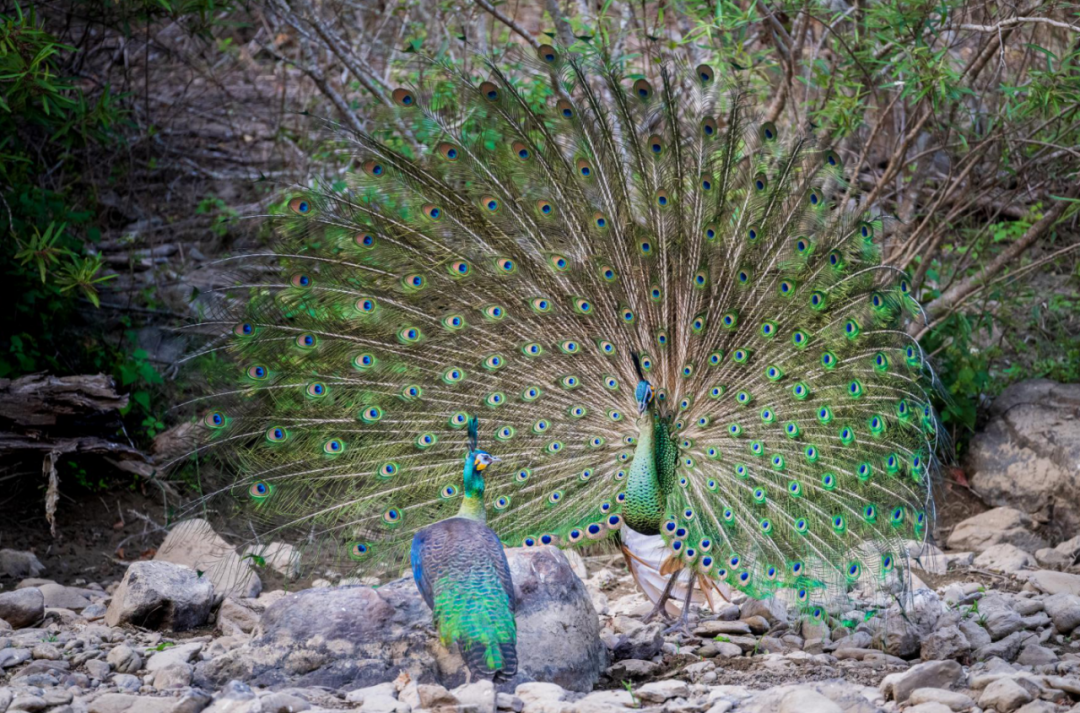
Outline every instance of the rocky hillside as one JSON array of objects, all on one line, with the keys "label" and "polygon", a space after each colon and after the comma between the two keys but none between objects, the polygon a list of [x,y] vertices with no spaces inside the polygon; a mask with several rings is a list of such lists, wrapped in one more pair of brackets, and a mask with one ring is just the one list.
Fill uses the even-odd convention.
[{"label": "rocky hillside", "polygon": [[[985,711],[1033,713],[1080,712],[1080,542],[1074,523],[1080,393],[1042,381],[1005,392],[988,429],[976,441],[968,467],[972,488],[996,506],[940,531],[944,549],[911,542],[914,593],[904,606],[856,609],[818,626],[796,621],[782,602],[736,599],[718,611],[694,610],[690,634],[664,634],[664,624],[641,622],[650,607],[617,557],[582,558],[553,548],[508,551],[518,596],[520,672],[501,685],[468,680],[460,655],[438,644],[428,610],[408,577],[382,584],[333,577],[300,582],[292,549],[283,544],[256,569],[203,522],[177,527],[142,559],[117,568],[116,579],[71,578],[85,563],[50,572],[33,551],[0,549],[0,713],[18,711],[60,713],[264,713],[343,710],[385,713],[424,711],[491,713],[616,713],[630,709],[675,713],[839,713]],[[1037,488],[1044,495],[1009,499]]]}]

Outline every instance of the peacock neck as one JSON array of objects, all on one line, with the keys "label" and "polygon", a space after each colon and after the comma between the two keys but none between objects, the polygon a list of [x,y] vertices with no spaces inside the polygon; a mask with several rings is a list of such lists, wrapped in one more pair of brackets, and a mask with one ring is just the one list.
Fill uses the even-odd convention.
[{"label": "peacock neck", "polygon": [[649,535],[658,533],[664,513],[664,501],[658,475],[656,457],[656,417],[649,411],[640,417],[638,423],[638,435],[634,456],[630,465],[626,489],[626,504],[622,512],[627,525],[640,533]]},{"label": "peacock neck", "polygon": [[464,495],[457,516],[474,520],[486,524],[486,515],[484,505],[484,499],[485,482],[481,471],[477,469],[473,453],[466,454],[463,477],[464,483]]}]

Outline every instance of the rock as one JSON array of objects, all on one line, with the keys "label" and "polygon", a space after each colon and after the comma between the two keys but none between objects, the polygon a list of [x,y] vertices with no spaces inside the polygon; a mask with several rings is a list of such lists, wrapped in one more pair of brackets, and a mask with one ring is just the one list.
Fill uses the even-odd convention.
[{"label": "rock", "polygon": [[419,684],[412,681],[399,692],[398,700],[414,709],[429,709],[455,707],[459,701],[443,686],[435,684]]},{"label": "rock", "polygon": [[519,713],[523,710],[524,705],[524,701],[514,694],[496,693],[496,701],[497,709],[513,711]]},{"label": "rock", "polygon": [[0,576],[5,576],[14,579],[24,579],[30,577],[37,577],[44,572],[45,568],[32,552],[7,549],[0,549]]},{"label": "rock", "polygon": [[477,681],[457,687],[451,691],[453,697],[463,705],[473,707],[477,713],[495,713],[496,707],[496,691],[491,681],[481,679]]},{"label": "rock", "polygon": [[568,699],[568,692],[557,684],[545,682],[530,682],[519,685],[515,690],[515,695],[521,699],[527,708],[532,703],[543,701],[562,701]]},{"label": "rock", "polygon": [[980,554],[992,546],[1005,543],[1014,545],[1026,551],[1034,551],[1046,546],[1046,542],[1031,532],[1033,522],[1027,514],[1011,507],[998,507],[962,521],[955,526],[947,541],[947,546],[954,550],[970,550]]},{"label": "rock", "polygon": [[153,698],[117,693],[107,693],[92,700],[87,707],[87,713],[173,713],[175,702],[174,698]]},{"label": "rock", "polygon": [[645,703],[661,704],[672,698],[686,698],[691,694],[687,682],[675,679],[669,679],[647,683],[635,691],[635,696]]},{"label": "rock", "polygon": [[843,709],[836,703],[822,694],[810,689],[795,690],[788,693],[782,698],[777,713],[843,713]]},{"label": "rock", "polygon": [[1046,613],[1050,616],[1056,630],[1061,633],[1067,635],[1080,625],[1080,596],[1062,593],[1044,598],[1044,605]]},{"label": "rock", "polygon": [[1054,548],[1041,548],[1034,553],[1036,561],[1041,567],[1054,570],[1059,569],[1063,569],[1073,563],[1073,558],[1062,553],[1058,550]]},{"label": "rock", "polygon": [[30,649],[20,648],[8,647],[0,649],[0,670],[13,667],[31,659],[32,655]]},{"label": "rock", "polygon": [[[990,406],[990,422],[972,439],[966,464],[972,488],[983,500],[995,505],[1008,505],[1027,514],[1053,515],[1054,523],[1063,527],[1067,537],[1077,534],[1080,518],[1074,503],[1080,501],[1080,473],[1076,465],[1080,460],[1080,420],[1075,417],[1080,404],[1080,384],[1063,385],[1042,378],[1018,383],[1006,388]],[[1046,545],[1031,548],[1018,542],[1012,543],[1031,551]]]},{"label": "rock", "polygon": [[967,695],[961,693],[938,688],[921,688],[912,691],[907,700],[909,705],[917,705],[927,703],[938,703],[954,711],[962,711],[975,707],[975,701]]},{"label": "rock", "polygon": [[191,643],[167,647],[152,654],[146,664],[146,670],[151,673],[173,665],[190,663],[199,653],[203,648],[203,642],[195,642]]},{"label": "rock", "polygon": [[24,693],[16,696],[10,705],[9,711],[13,713],[16,711],[30,713],[37,713],[45,710],[48,706],[44,698],[36,695]]},{"label": "rock", "polygon": [[301,556],[299,550],[288,543],[272,542],[262,546],[249,546],[243,550],[242,559],[251,560],[253,556],[261,559],[267,567],[281,574],[287,579],[291,581],[301,577]]},{"label": "rock", "polygon": [[205,709],[205,713],[255,713],[255,706],[242,705],[247,702],[256,700],[256,695],[248,685],[238,681],[229,681],[214,697],[213,701],[209,707]]},{"label": "rock", "polygon": [[41,584],[38,588],[43,595],[45,607],[68,609],[74,611],[82,611],[92,603],[90,596],[102,597],[101,593],[90,590],[82,590],[72,587],[66,587],[62,585],[50,582],[50,583]]},{"label": "rock", "polygon": [[1039,570],[1026,576],[1029,585],[1036,590],[1050,595],[1065,594],[1080,596],[1080,575],[1064,572],[1059,572],[1047,570]]},{"label": "rock", "polygon": [[971,649],[978,649],[991,643],[991,638],[988,632],[973,619],[964,619],[957,626],[970,644]]},{"label": "rock", "polygon": [[193,569],[164,561],[139,561],[131,564],[113,596],[104,620],[110,626],[131,624],[148,629],[182,631],[203,625],[208,618],[214,599],[213,584],[205,577],[200,577]]},{"label": "rock", "polygon": [[962,632],[958,626],[944,626],[934,630],[922,641],[920,656],[924,661],[935,660],[960,659],[971,653],[972,647],[967,638]]},{"label": "rock", "polygon": [[113,648],[107,656],[107,662],[111,665],[113,669],[121,673],[133,673],[139,670],[142,666],[142,660],[139,654],[134,651],[131,647],[125,644],[122,644]]},{"label": "rock", "polygon": [[99,680],[104,680],[111,672],[111,668],[110,664],[99,659],[91,659],[86,661],[84,665],[87,671],[90,676]]},{"label": "rock", "polygon": [[1022,618],[1015,610],[1006,608],[994,608],[985,612],[982,625],[990,635],[991,640],[998,640],[1010,634],[1023,628]]},{"label": "rock", "polygon": [[[693,633],[698,636],[709,637],[714,637],[718,635],[748,635],[752,633],[749,624],[743,621],[731,621],[711,620],[700,623],[694,630]],[[761,617],[754,617],[754,619],[764,619]]]},{"label": "rock", "polygon": [[40,590],[35,587],[0,593],[0,618],[16,629],[28,627],[40,622],[44,615],[44,599]]},{"label": "rock", "polygon": [[1027,639],[1034,637],[1030,633],[1018,631],[1011,634],[996,642],[984,645],[974,650],[972,658],[978,661],[985,661],[995,657],[1010,662],[1014,660],[1019,652],[1020,648]]},{"label": "rock", "polygon": [[60,659],[62,655],[59,649],[51,644],[44,642],[35,646],[31,652],[33,658],[37,660],[46,660],[55,661]]},{"label": "rock", "polygon": [[924,588],[914,591],[909,605],[902,608],[898,603],[892,604],[882,619],[872,620],[877,628],[875,632],[875,642],[886,654],[903,658],[912,656],[920,651],[922,643],[937,626],[938,620],[947,609],[935,592]]},{"label": "rock", "polygon": [[[262,687],[315,686],[348,691],[391,680],[404,671],[418,684],[438,684],[450,689],[465,682],[464,664],[455,646],[449,652],[439,641],[432,628],[431,614],[410,576],[375,588],[367,586],[332,587],[306,590],[285,596],[267,608],[251,642],[196,665],[195,685],[210,690],[233,678]],[[599,636],[599,623],[586,590],[558,548],[508,549],[507,554],[516,589],[519,672],[506,686],[534,680],[554,681],[571,690],[590,690],[607,665],[607,652]]]},{"label": "rock", "polygon": [[985,687],[979,699],[979,705],[984,709],[992,709],[1002,713],[1010,713],[1025,704],[1033,700],[1033,695],[1024,687],[1011,678],[999,678]]},{"label": "rock", "polygon": [[231,597],[226,597],[222,602],[218,610],[216,624],[225,636],[231,636],[239,634],[250,634],[257,627],[260,615],[254,609]]},{"label": "rock", "polygon": [[899,703],[904,703],[916,689],[925,688],[948,688],[958,682],[963,674],[963,670],[958,662],[950,661],[931,661],[915,665],[907,671],[888,675],[881,682],[880,689],[887,698],[891,697]]},{"label": "rock", "polygon": [[952,709],[945,705],[937,702],[928,702],[912,706],[905,709],[905,713],[951,713]]},{"label": "rock", "polygon": [[789,623],[790,619],[787,604],[780,597],[772,597],[765,599],[748,599],[740,606],[740,619],[747,619],[757,616],[763,617],[772,626]]},{"label": "rock", "polygon": [[664,625],[658,622],[653,622],[647,625],[639,626],[629,633],[620,635],[611,647],[612,656],[615,661],[626,659],[639,659],[648,660],[660,653],[664,643],[663,633]]},{"label": "rock", "polygon": [[[607,671],[607,675],[612,679],[617,681],[647,678],[653,675],[659,671],[661,665],[651,661],[635,659],[626,659],[618,662],[611,666]],[[737,653],[742,653],[740,649]]]},{"label": "rock", "polygon": [[191,684],[193,672],[193,668],[190,664],[182,663],[177,663],[156,670],[152,675],[152,686],[159,690],[181,689],[187,687]]},{"label": "rock", "polygon": [[1058,655],[1052,650],[1032,642],[1022,646],[1016,661],[1018,664],[1026,666],[1041,666],[1056,663],[1059,659]]},{"label": "rock", "polygon": [[241,597],[256,597],[261,590],[261,581],[246,560],[242,560],[233,547],[215,533],[209,523],[201,519],[192,519],[180,523],[171,530],[155,554],[154,560],[187,566],[192,569],[204,572],[212,583],[217,601],[229,595]]},{"label": "rock", "polygon": [[1034,567],[1036,563],[1035,558],[1027,552],[1009,543],[1000,543],[986,548],[983,552],[974,559],[974,566],[1000,572],[1016,572],[1025,568]]}]

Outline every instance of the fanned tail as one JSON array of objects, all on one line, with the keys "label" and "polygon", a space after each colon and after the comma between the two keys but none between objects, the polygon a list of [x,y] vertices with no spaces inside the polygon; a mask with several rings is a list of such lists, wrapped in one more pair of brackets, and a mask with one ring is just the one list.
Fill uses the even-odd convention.
[{"label": "fanned tail", "polygon": [[811,617],[841,606],[853,587],[890,588],[903,568],[906,539],[925,537],[933,513],[929,487],[940,429],[925,391],[929,379],[924,354],[903,326],[916,309],[906,276],[882,264],[878,245],[888,224],[835,203],[847,190],[839,155],[802,137],[781,141],[776,125],[750,122],[746,95],[707,66],[634,79],[600,59],[545,46],[518,74],[489,62],[478,78],[432,63],[421,87],[397,89],[387,126],[404,126],[423,147],[419,155],[398,134],[381,138],[344,131],[356,170],[336,182],[297,192],[281,217],[271,266],[238,288],[249,295],[240,312],[213,316],[237,371],[221,393],[204,401],[205,453],[219,454],[239,475],[208,502],[244,509],[259,537],[297,540],[308,559],[369,569],[403,562],[410,533],[457,509],[460,433],[472,411],[484,412],[484,438],[510,475],[489,479],[490,525],[506,543],[574,546],[603,540],[620,527],[624,482],[636,431],[633,352],[656,389],[656,403],[675,440],[676,481],[669,490],[664,537],[684,565],[756,597],[788,590]]}]

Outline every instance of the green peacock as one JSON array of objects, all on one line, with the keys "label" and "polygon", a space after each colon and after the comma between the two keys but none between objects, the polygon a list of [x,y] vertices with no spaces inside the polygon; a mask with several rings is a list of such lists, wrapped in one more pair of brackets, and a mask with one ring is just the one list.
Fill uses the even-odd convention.
[{"label": "green peacock", "polygon": [[665,570],[760,598],[784,594],[808,617],[820,618],[847,605],[852,589],[895,592],[906,580],[906,541],[927,536],[933,514],[931,487],[941,430],[928,395],[934,379],[920,347],[904,327],[920,313],[907,276],[882,262],[880,245],[888,220],[856,212],[839,154],[806,136],[781,137],[774,123],[754,121],[748,93],[712,67],[657,63],[654,75],[632,75],[599,54],[543,45],[537,55],[482,60],[478,76],[429,60],[418,84],[393,91],[394,107],[369,118],[375,133],[338,132],[353,169],[329,182],[295,192],[276,219],[279,230],[261,271],[229,292],[244,297],[207,319],[236,368],[227,385],[203,402],[204,453],[215,453],[236,477],[207,498],[226,514],[242,513],[261,540],[288,539],[311,561],[369,572],[390,571],[407,561],[411,533],[456,514],[462,505],[460,435],[476,411],[508,475],[486,485],[490,527],[506,545],[580,547],[616,540],[622,529],[665,543]]},{"label": "green peacock", "polygon": [[512,678],[517,670],[515,607],[515,595],[509,567],[501,541],[486,525],[484,502],[485,481],[483,471],[500,458],[478,449],[478,419],[474,416],[468,424],[468,444],[463,475],[463,494],[457,515],[421,529],[413,538],[410,555],[412,570],[417,587],[433,612],[436,628],[444,645],[457,642],[470,672],[480,677],[501,680]]}]

